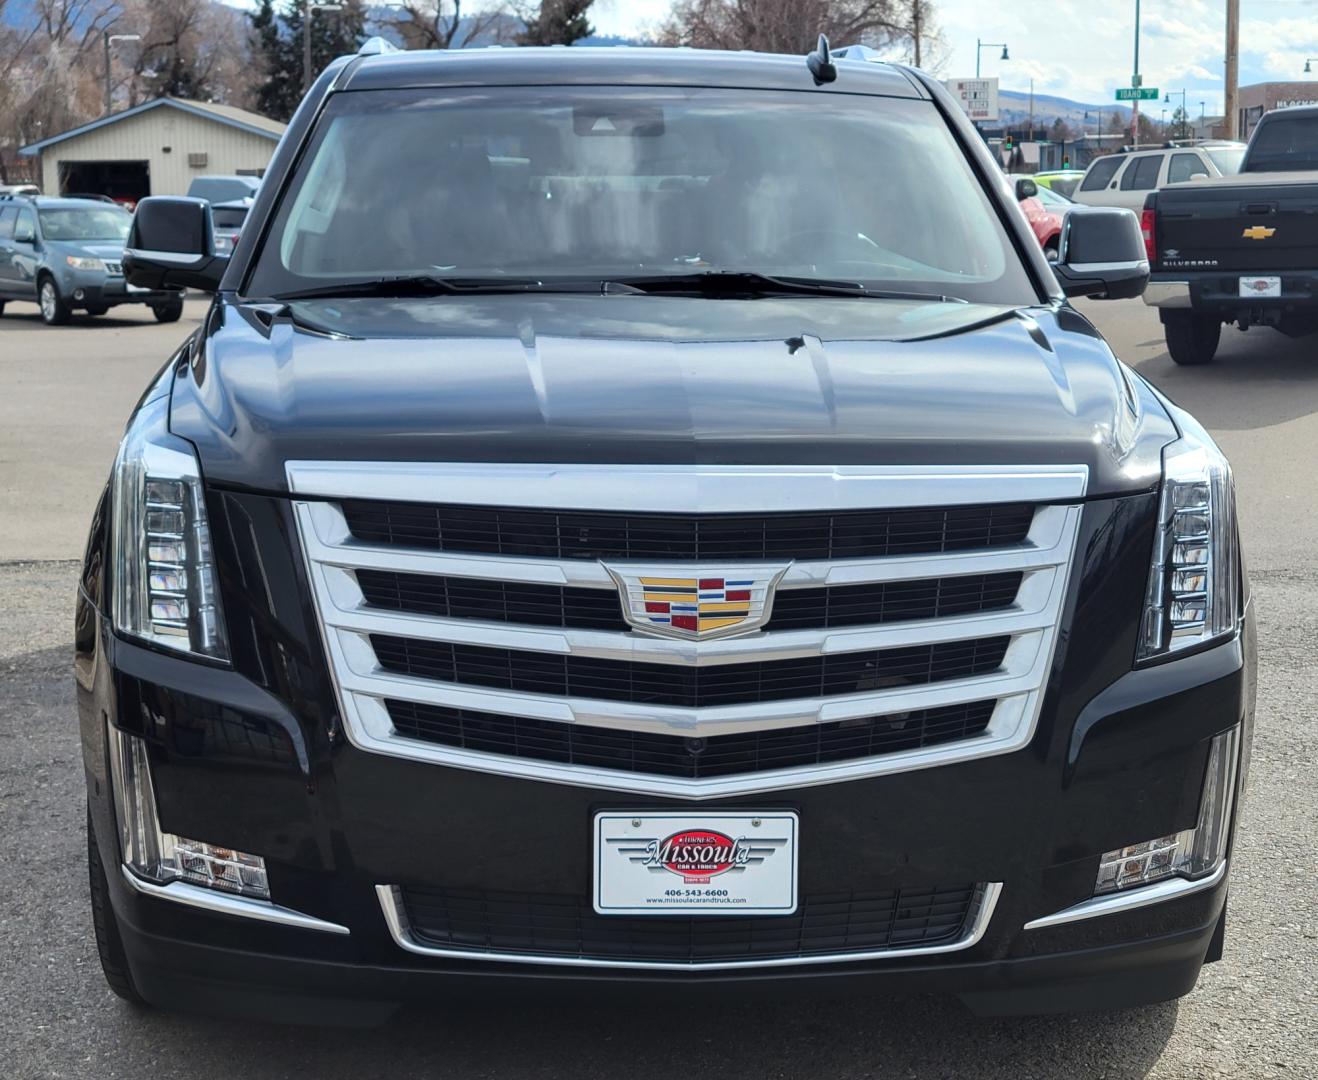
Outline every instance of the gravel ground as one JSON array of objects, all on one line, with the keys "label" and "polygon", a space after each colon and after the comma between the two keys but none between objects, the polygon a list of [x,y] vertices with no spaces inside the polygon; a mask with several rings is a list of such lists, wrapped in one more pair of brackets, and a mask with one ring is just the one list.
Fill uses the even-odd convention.
[{"label": "gravel ground", "polygon": [[[807,998],[716,1007],[544,1006],[409,1013],[379,1031],[286,1029],[132,1010],[110,994],[100,979],[86,905],[82,780],[69,664],[76,561],[23,559],[48,526],[72,556],[128,405],[167,353],[161,329],[122,320],[112,366],[88,378],[87,328],[52,331],[0,319],[0,376],[9,390],[0,401],[0,928],[6,947],[0,970],[0,1078],[140,1078],[415,1077],[742,1077],[1211,1078],[1318,1077],[1318,867],[1312,839],[1318,831],[1318,789],[1313,780],[1318,734],[1318,558],[1311,543],[1318,489],[1310,470],[1318,445],[1318,372],[1304,348],[1276,337],[1229,343],[1223,363],[1193,377],[1170,368],[1147,312],[1137,305],[1112,305],[1095,311],[1116,346],[1213,426],[1236,461],[1258,609],[1261,652],[1259,719],[1250,784],[1235,860],[1225,960],[1205,969],[1197,991],[1179,1002],[1122,1013],[1024,1020],[980,1020],[939,999]],[[37,480],[23,472],[32,431],[52,431]],[[44,488],[39,515],[25,513],[26,494],[63,478],[76,496]],[[70,416],[69,400],[115,405]],[[8,348],[20,338],[40,352]]]}]

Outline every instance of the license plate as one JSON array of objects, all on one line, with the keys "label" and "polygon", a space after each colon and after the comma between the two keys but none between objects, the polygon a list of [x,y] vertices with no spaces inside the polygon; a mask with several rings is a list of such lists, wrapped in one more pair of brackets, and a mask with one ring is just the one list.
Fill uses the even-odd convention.
[{"label": "license plate", "polygon": [[601,914],[656,915],[714,914],[733,915],[791,914],[797,908],[797,850],[798,816],[792,811],[747,811],[702,813],[608,811],[594,817],[594,910]]},{"label": "license plate", "polygon": [[1279,298],[1282,294],[1282,278],[1275,276],[1263,276],[1261,277],[1241,277],[1239,281],[1240,297],[1245,298]]}]

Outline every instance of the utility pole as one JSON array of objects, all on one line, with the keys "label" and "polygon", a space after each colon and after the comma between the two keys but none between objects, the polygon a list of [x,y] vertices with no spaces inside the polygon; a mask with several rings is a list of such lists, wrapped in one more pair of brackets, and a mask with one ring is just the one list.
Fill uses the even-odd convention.
[{"label": "utility pole", "polygon": [[[1135,0],[1134,56],[1132,86],[1137,88],[1141,86],[1139,55],[1140,49],[1140,0]],[[1132,145],[1137,148],[1139,144],[1139,100],[1137,98],[1131,102],[1132,108],[1131,126],[1132,140]]]},{"label": "utility pole", "polygon": [[1226,138],[1232,140],[1239,139],[1238,92],[1239,68],[1239,29],[1240,15],[1239,0],[1227,0],[1226,5],[1225,76],[1225,96],[1224,103]]},{"label": "utility pole", "polygon": [[914,66],[919,68],[921,64],[922,10],[924,0],[914,0],[913,21],[914,49]]},{"label": "utility pole", "polygon": [[307,0],[304,4],[303,21],[303,94],[309,91],[312,81],[312,43],[311,28],[314,11],[340,11],[343,5],[337,3],[318,3]]},{"label": "utility pole", "polygon": [[104,111],[107,116],[112,110],[112,65],[111,46],[113,42],[122,41],[136,41],[141,40],[140,34],[112,34],[106,29],[102,35],[103,39],[105,80],[104,85]]}]

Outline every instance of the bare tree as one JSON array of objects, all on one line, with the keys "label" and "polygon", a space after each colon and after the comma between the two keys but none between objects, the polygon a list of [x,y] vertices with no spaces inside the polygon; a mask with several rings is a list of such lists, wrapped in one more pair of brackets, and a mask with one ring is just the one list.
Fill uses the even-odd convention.
[{"label": "bare tree", "polygon": [[825,33],[835,45],[864,44],[881,49],[910,39],[914,30],[910,0],[678,0],[660,35],[662,43],[721,49],[749,49],[757,51],[791,53],[802,52],[813,46],[818,34]]},{"label": "bare tree", "polygon": [[541,0],[537,6],[518,13],[526,27],[516,36],[517,44],[540,46],[560,44],[569,45],[580,39],[588,37],[594,32],[588,17],[593,0]]},{"label": "bare tree", "polygon": [[251,47],[245,21],[241,13],[208,0],[172,0],[166,5],[153,0],[124,0],[123,26],[142,35],[130,76],[129,103],[162,95],[245,104],[249,95]]},{"label": "bare tree", "polygon": [[462,0],[454,0],[448,11],[443,0],[407,0],[394,6],[399,13],[380,20],[397,34],[406,49],[444,49],[461,48],[473,43],[500,40],[505,33],[509,15],[500,7],[489,7],[463,15]]}]

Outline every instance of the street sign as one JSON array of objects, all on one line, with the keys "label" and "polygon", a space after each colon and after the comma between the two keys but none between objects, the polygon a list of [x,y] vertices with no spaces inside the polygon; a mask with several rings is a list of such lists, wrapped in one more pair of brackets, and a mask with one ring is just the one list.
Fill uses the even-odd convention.
[{"label": "street sign", "polygon": [[1117,88],[1115,97],[1117,101],[1144,101],[1157,100],[1160,95],[1159,88],[1139,87],[1123,88]]},{"label": "street sign", "polygon": [[995,121],[999,119],[999,81],[997,78],[947,80],[945,84],[954,97],[956,97],[969,117],[973,121]]}]

